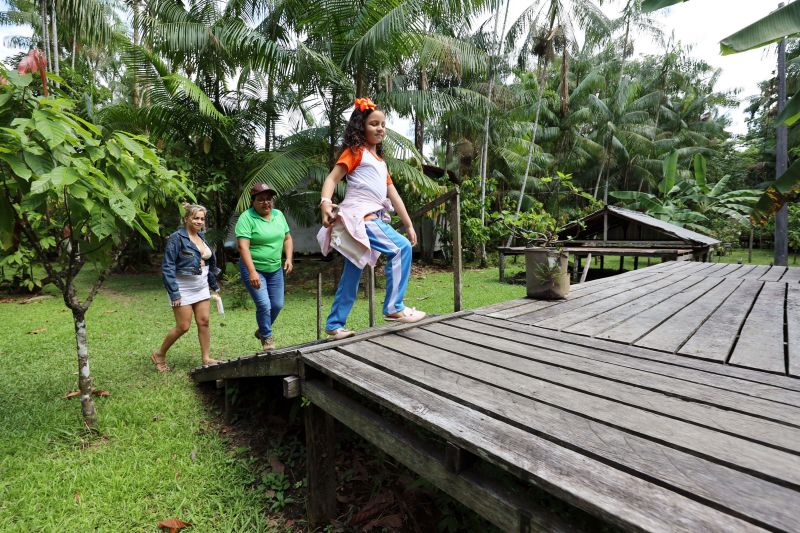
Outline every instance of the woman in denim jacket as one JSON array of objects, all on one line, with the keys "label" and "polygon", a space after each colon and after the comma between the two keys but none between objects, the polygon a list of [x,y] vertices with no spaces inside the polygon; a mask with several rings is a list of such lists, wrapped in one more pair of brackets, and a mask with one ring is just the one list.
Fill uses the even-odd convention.
[{"label": "woman in denim jacket", "polygon": [[193,313],[196,321],[201,350],[202,364],[206,365],[219,363],[210,357],[210,290],[219,291],[216,275],[218,271],[213,253],[205,239],[203,231],[205,224],[206,209],[202,206],[194,204],[184,204],[184,227],[170,235],[165,250],[162,266],[162,277],[175,316],[176,324],[166,335],[160,348],[151,354],[151,359],[159,373],[171,370],[166,363],[166,354],[175,341],[189,330]]}]

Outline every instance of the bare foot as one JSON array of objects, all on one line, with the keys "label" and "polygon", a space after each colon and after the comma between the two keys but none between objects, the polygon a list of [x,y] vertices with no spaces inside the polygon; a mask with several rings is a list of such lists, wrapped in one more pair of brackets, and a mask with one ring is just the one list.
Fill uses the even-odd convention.
[{"label": "bare foot", "polygon": [[220,363],[223,361],[211,358],[207,358],[202,361],[202,365],[215,365]]},{"label": "bare foot", "polygon": [[164,372],[169,372],[170,370],[169,366],[166,363],[166,359],[157,351],[153,351],[150,358],[153,363],[158,371],[163,373]]}]

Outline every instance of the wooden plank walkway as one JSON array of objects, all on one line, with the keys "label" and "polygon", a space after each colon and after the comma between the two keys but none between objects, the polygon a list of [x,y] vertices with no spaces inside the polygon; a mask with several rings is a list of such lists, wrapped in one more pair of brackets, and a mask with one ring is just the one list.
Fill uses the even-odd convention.
[{"label": "wooden plank walkway", "polygon": [[[584,514],[631,531],[800,531],[800,378],[800,276],[795,269],[687,262],[672,262],[579,285],[562,301],[513,300],[469,312],[433,317],[418,324],[378,328],[337,343],[317,343],[198,370],[194,379],[246,375],[268,368],[263,358],[295,362],[302,376],[302,394],[312,402],[307,419],[310,483],[314,486],[331,476],[329,416],[334,418],[507,531],[597,529],[551,509],[540,496],[542,492],[575,508]],[[482,475],[486,467],[508,478],[500,484]],[[325,495],[312,491],[310,505]]]}]

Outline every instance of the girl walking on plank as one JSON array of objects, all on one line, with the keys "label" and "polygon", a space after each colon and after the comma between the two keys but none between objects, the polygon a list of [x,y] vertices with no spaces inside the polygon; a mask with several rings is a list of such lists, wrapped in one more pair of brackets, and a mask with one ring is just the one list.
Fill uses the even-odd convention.
[{"label": "girl walking on plank", "polygon": [[[354,332],[345,328],[347,317],[356,299],[359,281],[363,268],[368,264],[374,267],[380,254],[385,254],[386,295],[383,306],[384,320],[409,323],[416,322],[425,317],[424,312],[405,306],[403,302],[411,270],[412,248],[418,239],[405,206],[389,175],[383,156],[382,141],[385,135],[385,114],[368,98],[358,98],[344,134],[344,150],[323,184],[320,205],[323,226],[317,235],[324,256],[333,248],[344,255],[344,268],[325,328],[329,339],[340,339],[352,336]],[[337,184],[345,177],[347,182],[346,195],[340,205],[333,204],[332,199]],[[407,238],[399,234],[388,224],[392,210],[397,213],[406,229]]]}]

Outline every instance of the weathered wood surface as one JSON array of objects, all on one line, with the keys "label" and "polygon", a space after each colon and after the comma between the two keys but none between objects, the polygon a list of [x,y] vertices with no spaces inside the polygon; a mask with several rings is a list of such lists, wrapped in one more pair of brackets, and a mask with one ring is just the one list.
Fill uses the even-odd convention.
[{"label": "weathered wood surface", "polygon": [[[785,505],[794,505],[800,493],[767,480],[669,447],[570,412],[528,396],[528,391],[512,391],[492,382],[490,374],[476,380],[424,360],[429,352],[414,348],[414,356],[383,348],[373,341],[363,341],[335,350],[314,352],[304,357],[304,361],[331,376],[334,380],[486,460],[599,517],[632,530],[657,531],[749,531],[769,527],[792,527],[793,513]],[[704,497],[677,489],[676,485],[698,489]],[[389,335],[371,339],[384,342],[400,336]],[[740,515],[742,509],[752,510],[758,516]],[[709,506],[707,496],[713,497],[715,503]]]},{"label": "weathered wood surface", "polygon": [[478,314],[525,324],[664,351],[772,372],[796,375],[800,370],[800,332],[797,324],[789,325],[796,318],[783,310],[789,305],[786,287],[796,287],[799,268],[773,267],[769,266],[670,261],[652,267],[580,285],[564,301],[530,301],[501,309],[477,310]]}]

